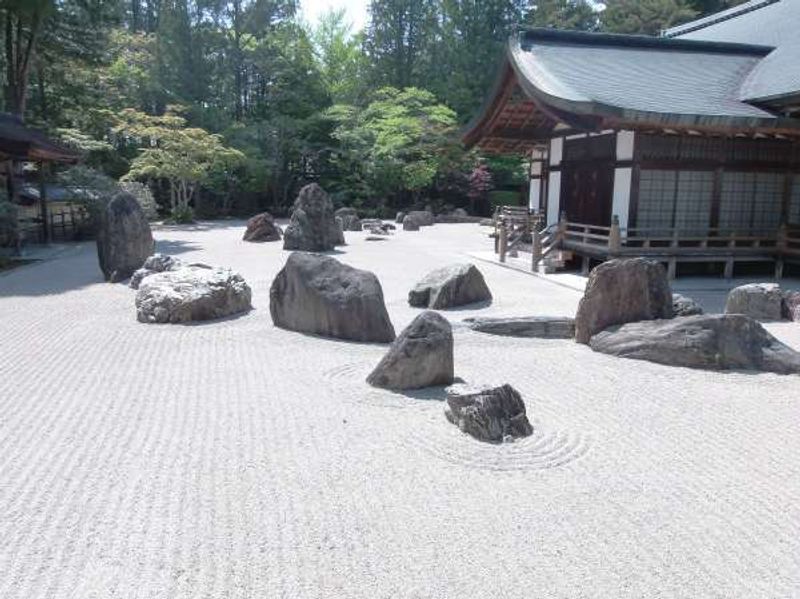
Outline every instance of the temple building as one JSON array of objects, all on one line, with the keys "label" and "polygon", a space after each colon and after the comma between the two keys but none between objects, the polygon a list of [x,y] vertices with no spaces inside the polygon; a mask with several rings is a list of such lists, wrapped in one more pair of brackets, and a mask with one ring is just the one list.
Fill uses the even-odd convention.
[{"label": "temple building", "polygon": [[530,208],[541,215],[550,246],[534,256],[534,263],[551,249],[566,250],[584,258],[584,265],[616,255],[649,255],[666,262],[673,276],[679,264],[701,262],[720,264],[728,277],[743,262],[773,262],[779,277],[784,263],[800,261],[800,0],[752,0],[736,7],[669,30],[660,37],[637,36],[538,29],[524,30],[510,40],[498,80],[487,102],[462,135],[465,143],[488,152],[525,153],[531,157]]}]

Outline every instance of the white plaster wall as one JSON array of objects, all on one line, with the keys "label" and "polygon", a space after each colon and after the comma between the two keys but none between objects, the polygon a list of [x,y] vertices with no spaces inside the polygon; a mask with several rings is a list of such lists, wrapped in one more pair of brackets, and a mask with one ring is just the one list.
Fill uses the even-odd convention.
[{"label": "white plaster wall", "polygon": [[615,168],[612,207],[612,216],[617,215],[619,219],[620,228],[627,228],[628,224],[632,175],[632,167]]},{"label": "white plaster wall", "polygon": [[616,144],[616,156],[617,160],[632,160],[634,152],[634,132],[632,131],[623,130],[617,133]]},{"label": "white plaster wall", "polygon": [[564,141],[563,138],[553,138],[550,142],[550,165],[555,166],[560,164],[562,160],[563,152],[563,145]]},{"label": "white plaster wall", "polygon": [[531,178],[529,184],[529,209],[535,211],[539,211],[540,207],[540,196],[541,178]]},{"label": "white plaster wall", "polygon": [[561,176],[561,172],[553,172],[549,173],[548,188],[547,221],[548,226],[558,222],[560,210],[560,196]]}]

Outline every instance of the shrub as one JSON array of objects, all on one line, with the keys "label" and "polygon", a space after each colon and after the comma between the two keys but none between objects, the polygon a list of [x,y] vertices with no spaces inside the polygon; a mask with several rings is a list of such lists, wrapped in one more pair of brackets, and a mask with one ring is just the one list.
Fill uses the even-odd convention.
[{"label": "shrub", "polygon": [[189,206],[176,206],[171,213],[171,217],[167,220],[171,224],[190,224],[194,222],[194,210]]},{"label": "shrub", "polygon": [[126,181],[119,184],[121,189],[133,195],[136,199],[148,220],[155,220],[158,216],[158,211],[156,202],[150,188],[146,185],[137,181]]}]

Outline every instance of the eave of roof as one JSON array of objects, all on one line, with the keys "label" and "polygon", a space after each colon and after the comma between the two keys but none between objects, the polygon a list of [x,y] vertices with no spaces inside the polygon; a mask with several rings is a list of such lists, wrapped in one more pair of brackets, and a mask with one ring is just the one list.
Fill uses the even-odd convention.
[{"label": "eave of roof", "polygon": [[12,115],[0,113],[0,154],[3,158],[17,160],[73,163],[78,161],[80,157],[78,153],[63,146],[50,139],[44,132],[24,125],[20,119]]},{"label": "eave of roof", "polygon": [[[737,94],[740,81],[773,48],[763,45],[562,31],[549,29],[528,29],[510,39],[500,76],[480,111],[463,130],[462,138],[469,146],[491,137],[493,124],[507,99],[503,97],[503,89],[508,83],[509,72],[513,74],[514,81],[539,109],[574,130],[595,131],[610,128],[657,128],[702,131],[713,134],[767,133],[800,135],[800,119],[779,116],[768,110],[739,101]],[[639,72],[646,72],[656,64],[660,69],[656,79],[652,79],[654,95],[626,103],[628,90],[612,77],[632,65]],[[706,65],[716,71],[716,86],[707,88],[705,95],[693,96],[693,90],[707,78]],[[612,76],[598,69],[597,76],[583,64],[575,63],[574,70],[569,61],[585,59],[610,68]],[[681,80],[683,95],[673,96],[673,82]],[[609,83],[598,88],[596,84],[605,75]],[[663,105],[673,110],[657,110],[663,97]],[[682,70],[693,70],[690,77]]]}]

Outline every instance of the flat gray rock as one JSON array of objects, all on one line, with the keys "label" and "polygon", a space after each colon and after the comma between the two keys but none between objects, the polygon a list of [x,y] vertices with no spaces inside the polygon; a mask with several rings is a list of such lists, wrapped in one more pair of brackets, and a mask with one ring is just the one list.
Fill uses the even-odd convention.
[{"label": "flat gray rock", "polygon": [[481,441],[497,443],[507,440],[529,436],[534,430],[527,417],[525,405],[519,393],[511,385],[506,384],[499,387],[474,388],[467,385],[453,385],[447,389],[447,406],[445,413],[447,419],[462,431]]},{"label": "flat gray rock", "polygon": [[609,329],[593,336],[589,344],[592,349],[599,352],[622,357],[649,361],[667,365],[714,370],[751,370],[788,374],[800,372],[800,354],[774,338],[755,320],[747,316],[735,314],[725,315],[716,314],[690,316],[668,320],[654,320],[631,323]]},{"label": "flat gray rock", "polygon": [[380,283],[373,273],[353,268],[327,256],[309,253],[293,253],[273,282],[270,291],[270,311],[275,325],[286,329],[343,339],[367,342],[392,342],[395,338],[395,333],[387,312]]},{"label": "flat gray rock", "polygon": [[150,226],[144,213],[135,197],[128,192],[120,192],[112,198],[101,215],[96,243],[100,268],[106,281],[118,282],[128,278],[138,269],[153,252],[154,242]]},{"label": "flat gray rock", "polygon": [[658,262],[640,258],[633,259],[614,259],[599,265],[591,271],[583,297],[580,301],[576,316],[576,342],[587,344],[592,336],[610,326],[644,320],[672,318],[672,295],[665,270]]},{"label": "flat gray rock", "polygon": [[284,232],[284,250],[320,251],[331,251],[336,245],[344,244],[344,239],[341,225],[336,222],[332,203],[326,192],[315,182],[301,189],[295,202],[290,222]]},{"label": "flat gray rock", "polygon": [[187,266],[172,270],[154,274],[145,278],[140,284],[135,300],[138,321],[146,323],[182,323],[215,319],[244,312],[251,308],[251,290],[240,274],[234,272],[229,269],[194,266]]},{"label": "flat gray rock", "polygon": [[401,333],[392,344],[388,352],[368,377],[367,382],[373,386],[397,390],[412,389],[452,384],[454,375],[453,340],[451,324],[437,312],[427,311],[417,316]]},{"label": "flat gray rock", "polygon": [[782,319],[783,311],[783,294],[778,284],[772,283],[756,283],[739,286],[731,290],[727,298],[725,309],[725,314],[743,314],[760,321],[776,321]]},{"label": "flat gray rock", "polygon": [[698,302],[691,298],[678,294],[673,294],[672,298],[673,312],[673,317],[699,315],[704,313],[703,309]]},{"label": "flat gray rock", "polygon": [[536,317],[527,317],[472,318],[465,320],[471,329],[479,332],[501,336],[536,338],[567,339],[575,338],[575,319],[564,317]]},{"label": "flat gray rock", "polygon": [[466,263],[460,263],[447,266],[428,273],[409,293],[408,300],[410,305],[416,307],[425,307],[433,309],[442,309],[491,300],[492,295],[481,273],[474,264]]}]

